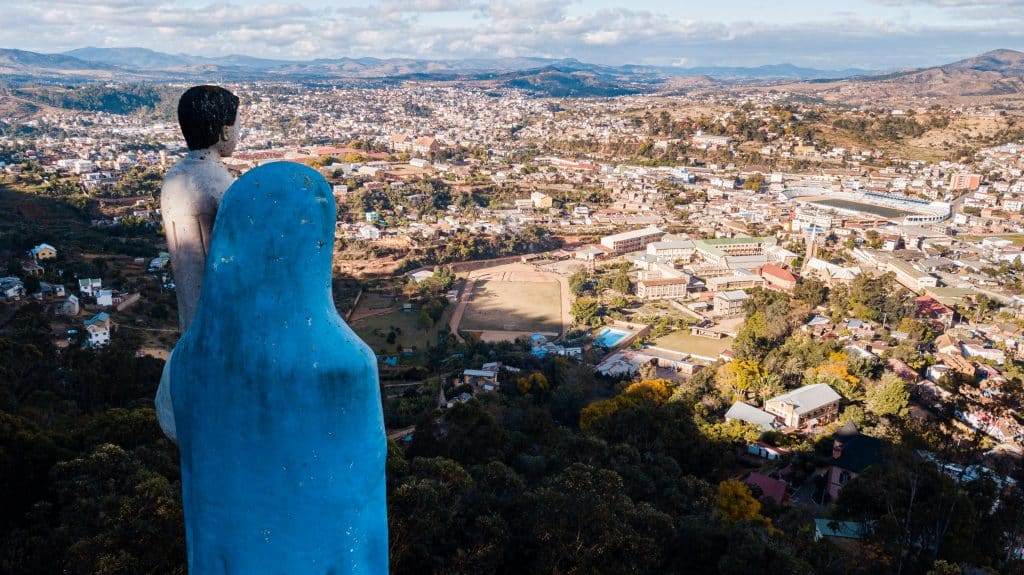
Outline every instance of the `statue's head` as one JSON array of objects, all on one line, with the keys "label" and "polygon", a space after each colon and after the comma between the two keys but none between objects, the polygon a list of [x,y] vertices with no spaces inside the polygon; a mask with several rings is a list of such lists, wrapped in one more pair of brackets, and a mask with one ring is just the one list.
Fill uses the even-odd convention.
[{"label": "statue's head", "polygon": [[238,116],[239,98],[226,89],[218,86],[203,85],[190,88],[180,98],[178,106],[178,120],[189,150],[198,150],[214,148],[223,156],[230,156],[238,143]]}]

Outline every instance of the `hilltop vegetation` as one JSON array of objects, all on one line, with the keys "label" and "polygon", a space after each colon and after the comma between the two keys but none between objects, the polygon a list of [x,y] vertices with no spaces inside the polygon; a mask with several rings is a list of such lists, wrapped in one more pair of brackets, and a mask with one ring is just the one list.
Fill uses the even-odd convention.
[{"label": "hilltop vegetation", "polygon": [[96,84],[89,84],[84,86],[64,87],[25,87],[12,89],[8,94],[22,100],[52,107],[76,110],[105,112],[115,114],[127,114],[139,112],[149,112],[161,117],[171,117],[179,91],[172,87],[149,84],[134,84],[111,86]]}]

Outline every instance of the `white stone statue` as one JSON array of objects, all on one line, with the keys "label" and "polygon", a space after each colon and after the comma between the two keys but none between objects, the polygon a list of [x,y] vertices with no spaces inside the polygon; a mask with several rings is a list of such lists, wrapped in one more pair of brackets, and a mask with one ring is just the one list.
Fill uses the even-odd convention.
[{"label": "white stone statue", "polygon": [[[180,329],[183,335],[191,323],[196,311],[215,220],[222,196],[234,180],[220,158],[231,156],[237,145],[239,134],[238,97],[222,87],[205,85],[192,87],[183,94],[178,104],[178,119],[189,150],[188,155],[173,166],[166,174],[161,193],[161,210],[174,276]],[[169,357],[162,376],[156,399],[157,414],[164,432],[172,441],[176,439],[168,377],[171,358]]]}]

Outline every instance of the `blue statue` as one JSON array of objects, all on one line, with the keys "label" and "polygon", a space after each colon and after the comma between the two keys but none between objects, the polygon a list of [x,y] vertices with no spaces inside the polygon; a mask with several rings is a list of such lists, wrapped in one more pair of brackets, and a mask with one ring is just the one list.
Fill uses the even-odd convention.
[{"label": "blue statue", "polygon": [[386,444],[375,355],[340,318],[332,301],[331,278],[336,205],[327,182],[315,171],[299,164],[279,161],[249,171],[227,190],[217,215],[196,317],[174,350],[169,368],[174,419],[180,453],[190,575],[329,574],[387,574],[388,568],[385,473]]}]

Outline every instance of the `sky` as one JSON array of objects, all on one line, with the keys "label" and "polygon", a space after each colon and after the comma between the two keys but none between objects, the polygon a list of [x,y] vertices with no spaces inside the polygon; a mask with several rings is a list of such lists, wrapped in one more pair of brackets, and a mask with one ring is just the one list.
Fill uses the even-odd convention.
[{"label": "sky", "polygon": [[249,0],[214,2],[201,0],[0,0],[0,47],[51,53],[84,47],[142,47],[164,52],[208,56],[239,54],[268,58],[301,60],[346,57],[479,58],[526,56],[576,59],[601,64],[640,64],[690,66],[750,66],[784,63],[827,69],[857,68],[884,70],[940,65],[997,48],[1024,49],[1024,0],[676,0],[573,0],[384,0],[353,3],[348,0],[304,0],[300,2]]}]

